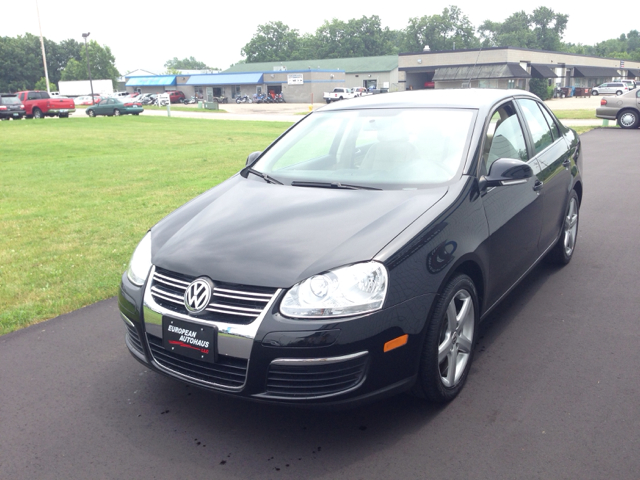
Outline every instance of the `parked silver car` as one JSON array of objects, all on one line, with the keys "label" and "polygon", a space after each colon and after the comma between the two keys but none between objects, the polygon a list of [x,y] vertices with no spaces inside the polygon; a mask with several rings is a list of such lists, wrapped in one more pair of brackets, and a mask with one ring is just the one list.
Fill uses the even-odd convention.
[{"label": "parked silver car", "polygon": [[621,82],[611,82],[607,83],[604,83],[598,86],[592,88],[592,95],[596,96],[600,94],[609,94],[622,95],[630,90],[629,86]]},{"label": "parked silver car", "polygon": [[640,90],[635,89],[630,92],[612,99],[602,98],[600,108],[596,108],[596,117],[605,119],[616,120],[618,124],[621,128],[628,129],[638,128],[640,124]]}]

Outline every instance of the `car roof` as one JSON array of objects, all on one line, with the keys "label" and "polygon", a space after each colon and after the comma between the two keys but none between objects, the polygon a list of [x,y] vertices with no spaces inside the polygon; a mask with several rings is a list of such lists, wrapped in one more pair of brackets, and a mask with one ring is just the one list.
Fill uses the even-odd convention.
[{"label": "car roof", "polygon": [[524,90],[514,89],[505,90],[501,89],[437,89],[431,90],[408,91],[382,94],[362,97],[356,99],[332,103],[319,109],[323,111],[360,109],[365,108],[404,108],[419,107],[464,108],[480,109],[484,107],[489,108],[503,99],[512,98],[516,96],[524,96],[538,99],[538,97]]}]

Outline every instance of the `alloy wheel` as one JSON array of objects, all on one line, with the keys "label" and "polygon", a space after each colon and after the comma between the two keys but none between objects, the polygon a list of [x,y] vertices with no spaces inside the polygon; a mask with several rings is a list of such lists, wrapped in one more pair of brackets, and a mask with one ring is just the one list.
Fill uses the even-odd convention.
[{"label": "alloy wheel", "polygon": [[475,319],[475,311],[472,296],[465,290],[461,289],[454,296],[448,306],[446,314],[446,319],[443,324],[438,347],[438,368],[442,384],[449,388],[455,387],[460,381],[467,366],[472,349],[472,342],[474,337]]},{"label": "alloy wheel", "polygon": [[569,257],[572,255],[575,244],[577,231],[578,217],[578,207],[577,200],[571,197],[567,214],[565,218],[564,227],[564,247],[566,256]]}]

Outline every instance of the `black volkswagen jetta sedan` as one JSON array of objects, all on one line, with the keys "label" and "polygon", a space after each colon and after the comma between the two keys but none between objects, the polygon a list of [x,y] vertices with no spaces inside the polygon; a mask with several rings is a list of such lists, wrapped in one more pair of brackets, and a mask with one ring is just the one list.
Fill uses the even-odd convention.
[{"label": "black volkswagen jetta sedan", "polygon": [[347,405],[409,389],[432,402],[449,402],[460,392],[469,373],[480,322],[544,256],[562,265],[570,261],[574,253],[582,191],[580,139],[575,132],[564,127],[536,96],[520,90],[477,90],[473,89],[392,93],[340,102],[314,111],[284,133],[263,152],[253,152],[241,172],[178,209],[151,228],[135,250],[121,284],[118,306],[127,328],[126,343],[132,355],[153,370],[200,387],[257,400],[302,405]]}]

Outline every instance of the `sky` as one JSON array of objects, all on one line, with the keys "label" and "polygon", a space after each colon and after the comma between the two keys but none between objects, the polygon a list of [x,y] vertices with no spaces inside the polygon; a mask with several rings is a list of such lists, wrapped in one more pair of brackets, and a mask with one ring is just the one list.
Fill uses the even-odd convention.
[{"label": "sky", "polygon": [[[344,21],[364,16],[379,15],[383,26],[398,30],[406,27],[409,18],[438,14],[446,7],[452,4],[458,6],[476,28],[486,20],[502,22],[514,12],[523,9],[529,14],[539,6],[547,6],[557,12],[570,15],[563,41],[592,45],[639,28],[640,1],[627,2],[621,11],[606,13],[601,9],[591,8],[588,2],[547,2],[514,5],[511,1],[498,0],[490,2],[475,0],[461,0],[421,2],[412,1],[395,4],[389,0],[343,1],[324,0],[311,10],[309,2],[282,2],[280,9],[274,3],[239,3],[204,0],[192,0],[183,4],[179,2],[162,3],[157,0],[137,0],[129,8],[102,1],[80,0],[37,0],[43,36],[57,43],[70,37],[82,42],[82,33],[90,32],[90,39],[110,48],[116,59],[116,66],[122,75],[139,68],[160,74],[165,70],[164,62],[175,57],[180,59],[192,56],[210,66],[224,69],[242,59],[241,50],[256,32],[258,25],[273,21],[281,21],[301,34],[314,32],[326,20],[337,18]],[[36,0],[0,0],[3,19],[0,35],[13,37],[27,33],[39,35]]]}]

